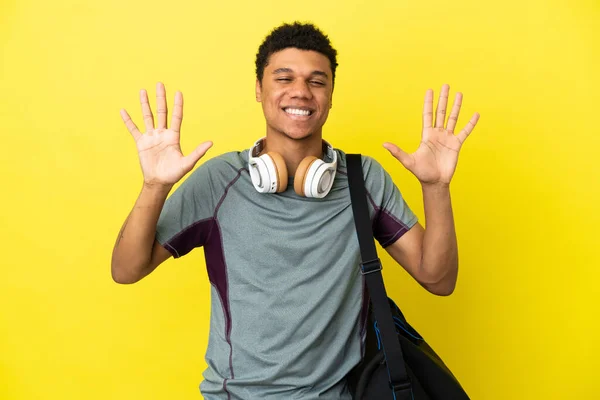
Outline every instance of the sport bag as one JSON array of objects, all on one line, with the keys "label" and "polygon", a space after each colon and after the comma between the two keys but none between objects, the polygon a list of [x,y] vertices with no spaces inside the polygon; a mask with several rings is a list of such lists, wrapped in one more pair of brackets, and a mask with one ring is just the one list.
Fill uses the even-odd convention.
[{"label": "sport bag", "polygon": [[458,381],[441,359],[414,328],[410,326],[397,305],[387,297],[381,272],[382,264],[377,255],[368,209],[360,154],[347,154],[346,158],[352,206],[362,260],[360,267],[365,279],[370,299],[369,315],[367,327],[365,354],[362,360],[348,375],[347,382],[355,400],[470,400]]}]

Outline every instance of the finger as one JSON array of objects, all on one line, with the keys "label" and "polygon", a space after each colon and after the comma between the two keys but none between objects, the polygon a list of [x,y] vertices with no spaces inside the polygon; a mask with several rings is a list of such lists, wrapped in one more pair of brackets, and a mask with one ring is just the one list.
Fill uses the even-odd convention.
[{"label": "finger", "polygon": [[154,129],[154,121],[152,112],[149,104],[146,90],[142,89],[140,92],[140,101],[142,109],[142,113],[146,130],[146,132],[150,131]]},{"label": "finger", "polygon": [[436,115],[435,128],[444,128],[447,104],[448,100],[449,92],[449,84],[444,84],[441,90],[436,110]]},{"label": "finger", "polygon": [[428,89],[425,96],[423,112],[423,129],[432,127],[433,119],[433,89]]},{"label": "finger", "polygon": [[479,113],[475,113],[471,119],[467,124],[461,131],[457,136],[461,144],[464,143],[464,142],[471,133],[476,125],[479,119],[480,115]]},{"label": "finger", "polygon": [[191,153],[189,155],[184,157],[184,167],[187,171],[191,170],[198,161],[207,151],[213,144],[210,140],[201,144]]},{"label": "finger", "polygon": [[166,93],[165,89],[164,84],[159,82],[156,87],[157,114],[157,129],[167,129],[167,115],[168,111],[167,110]]},{"label": "finger", "polygon": [[461,106],[462,102],[462,93],[458,92],[455,97],[455,98],[452,110],[449,117],[448,116],[447,128],[446,128],[450,133],[454,133],[454,132],[460,111]]},{"label": "finger", "polygon": [[119,112],[127,128],[133,137],[136,142],[142,135],[135,124],[132,120],[128,113],[123,109]]},{"label": "finger", "polygon": [[183,115],[183,96],[181,92],[177,91],[175,95],[174,106],[171,121],[171,130],[176,132],[180,132]]},{"label": "finger", "polygon": [[391,143],[386,142],[382,145],[405,167],[410,170],[414,162],[412,156],[405,152],[397,146]]}]

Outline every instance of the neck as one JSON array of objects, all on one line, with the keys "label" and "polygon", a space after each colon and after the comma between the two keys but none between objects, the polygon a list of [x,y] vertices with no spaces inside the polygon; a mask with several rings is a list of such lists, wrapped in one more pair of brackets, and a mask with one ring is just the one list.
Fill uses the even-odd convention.
[{"label": "neck", "polygon": [[280,154],[285,161],[289,176],[294,177],[298,166],[303,159],[308,156],[313,156],[323,159],[323,149],[322,134],[312,135],[303,139],[298,140],[290,138],[286,135],[274,133],[267,133],[267,138],[265,142],[265,146],[262,153],[272,151]]}]

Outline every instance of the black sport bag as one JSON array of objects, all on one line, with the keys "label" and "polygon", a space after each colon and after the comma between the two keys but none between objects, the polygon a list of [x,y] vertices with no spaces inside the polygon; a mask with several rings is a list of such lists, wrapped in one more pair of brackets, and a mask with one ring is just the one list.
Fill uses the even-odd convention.
[{"label": "black sport bag", "polygon": [[362,259],[361,271],[365,278],[370,300],[369,316],[364,359],[348,374],[348,384],[355,400],[470,400],[458,381],[440,358],[417,331],[409,325],[397,305],[387,297],[381,272],[382,266],[377,254],[369,216],[360,154],[347,154],[348,177],[353,211]]}]

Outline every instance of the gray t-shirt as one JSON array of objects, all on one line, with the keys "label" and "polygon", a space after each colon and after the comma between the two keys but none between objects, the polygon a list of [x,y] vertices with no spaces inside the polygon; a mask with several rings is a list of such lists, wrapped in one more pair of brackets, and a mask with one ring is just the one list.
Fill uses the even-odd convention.
[{"label": "gray t-shirt", "polygon": [[[176,259],[203,245],[209,278],[212,285],[210,330],[206,359],[208,365],[200,389],[205,399],[351,399],[344,377],[360,361],[363,351],[368,300],[362,275],[359,270],[360,255],[349,194],[345,153],[337,149],[338,167],[332,191],[323,199],[301,197],[294,192],[292,177],[285,192],[277,194],[260,194],[253,187],[248,171],[248,151],[226,153],[207,161],[195,170],[167,200],[159,219],[156,238]],[[363,167],[375,237],[383,247],[391,245],[418,221],[388,174],[375,159],[363,155]]]}]

